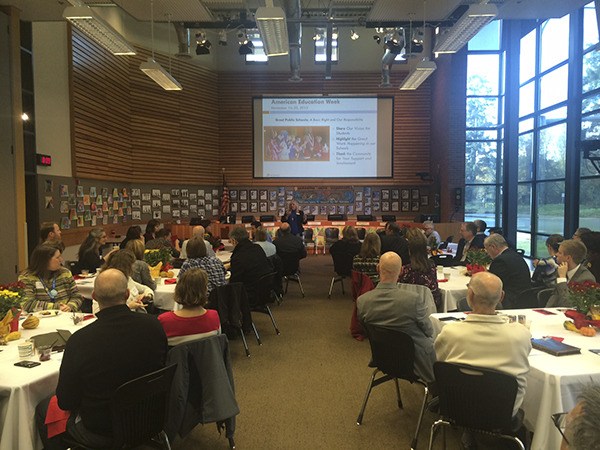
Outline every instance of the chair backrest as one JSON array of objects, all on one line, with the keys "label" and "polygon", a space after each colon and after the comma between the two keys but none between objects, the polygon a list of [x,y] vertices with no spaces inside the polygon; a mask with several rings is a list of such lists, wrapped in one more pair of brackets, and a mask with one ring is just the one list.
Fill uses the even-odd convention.
[{"label": "chair backrest", "polygon": [[518,388],[516,377],[495,370],[439,361],[434,363],[434,371],[440,399],[440,414],[458,426],[489,431],[507,431],[511,429],[512,415]]},{"label": "chair backrest", "polygon": [[525,255],[525,250],[523,249],[516,249],[516,253],[522,256]]},{"label": "chair backrest", "polygon": [[287,276],[296,274],[299,269],[300,256],[301,256],[299,252],[278,252],[279,257],[281,258],[282,264],[282,272],[283,276]]},{"label": "chair backrest", "polygon": [[313,241],[314,233],[313,229],[311,228],[305,228],[304,231],[304,241],[307,242],[311,242]]},{"label": "chair backrest", "polygon": [[325,235],[326,239],[338,239],[339,237],[339,228],[331,227],[329,227],[325,229]]},{"label": "chair backrest", "polygon": [[523,291],[518,294],[514,300],[517,308],[537,308],[541,305],[538,304],[538,293],[544,288],[537,287],[533,287]]},{"label": "chair backrest", "polygon": [[366,323],[362,323],[369,340],[371,351],[371,361],[370,366],[376,367],[384,373],[388,375],[414,382],[419,378],[414,372],[414,362],[415,352],[413,340],[409,335],[403,332],[396,330]]},{"label": "chair backrest", "polygon": [[214,309],[218,312],[223,333],[229,336],[236,336],[239,332],[238,330],[245,324],[250,323],[251,317],[249,303],[246,290],[243,283],[239,282],[235,282],[219,286],[213,289],[210,294],[208,303],[206,307],[210,309]]},{"label": "chair backrest", "polygon": [[454,259],[452,255],[448,254],[439,254],[441,255],[436,255],[431,257],[431,258],[435,263],[437,265],[441,265],[445,267],[448,267],[453,265],[454,263]]},{"label": "chair backrest", "polygon": [[549,288],[547,289],[543,289],[537,293],[538,306],[541,307],[545,307],[549,300],[551,296],[555,291],[555,289],[553,288]]},{"label": "chair backrest", "polygon": [[358,228],[356,228],[357,235],[359,240],[364,240],[366,236],[366,228],[362,227]]},{"label": "chair backrest", "polygon": [[177,364],[173,364],[164,368],[125,383],[116,390],[112,402],[112,416],[114,444],[114,448],[129,447],[136,447],[150,440],[164,429],[169,401],[171,386]]},{"label": "chair backrest", "polygon": [[352,294],[354,301],[361,295],[375,288],[374,284],[370,277],[366,274],[362,272],[355,270],[351,270],[352,284]]},{"label": "chair backrest", "polygon": [[253,306],[263,305],[274,301],[272,297],[272,293],[275,287],[275,282],[277,274],[274,272],[261,276],[257,281],[255,285],[255,293],[256,297],[252,303]]},{"label": "chair backrest", "polygon": [[350,276],[352,271],[354,255],[350,253],[344,252],[335,252],[331,254],[333,261],[334,266],[334,270],[338,275],[343,276]]}]

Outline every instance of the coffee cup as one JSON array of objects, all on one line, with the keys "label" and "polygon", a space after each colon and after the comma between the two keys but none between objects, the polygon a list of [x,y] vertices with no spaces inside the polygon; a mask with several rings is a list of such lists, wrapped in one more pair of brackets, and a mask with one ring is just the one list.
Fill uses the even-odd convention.
[{"label": "coffee cup", "polygon": [[444,275],[444,279],[450,279],[451,273],[450,271],[444,271],[443,274]]},{"label": "coffee cup", "polygon": [[19,344],[18,345],[18,349],[19,357],[24,359],[32,357],[34,354],[34,346],[33,342],[27,341],[26,342]]}]

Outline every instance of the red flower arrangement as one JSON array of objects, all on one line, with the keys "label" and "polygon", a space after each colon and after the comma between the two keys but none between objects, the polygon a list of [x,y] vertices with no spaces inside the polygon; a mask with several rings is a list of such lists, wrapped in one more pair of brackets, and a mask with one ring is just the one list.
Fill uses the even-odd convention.
[{"label": "red flower arrangement", "polygon": [[567,285],[569,290],[568,297],[571,304],[579,313],[586,314],[590,313],[590,310],[595,307],[600,307],[600,283],[589,281],[582,282],[571,282]]}]

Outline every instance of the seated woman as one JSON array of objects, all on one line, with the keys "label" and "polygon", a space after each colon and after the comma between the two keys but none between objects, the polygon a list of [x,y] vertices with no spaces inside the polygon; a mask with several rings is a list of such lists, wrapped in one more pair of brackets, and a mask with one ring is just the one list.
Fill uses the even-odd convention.
[{"label": "seated woman", "polygon": [[353,270],[359,271],[364,273],[370,277],[374,284],[379,283],[379,275],[377,271],[381,249],[381,241],[379,236],[375,233],[370,232],[366,235],[359,252],[353,259]]},{"label": "seated woman", "polygon": [[119,244],[120,249],[125,249],[128,242],[134,240],[142,240],[143,243],[144,236],[142,235],[142,231],[141,227],[138,225],[136,226],[132,226],[128,228],[125,238],[121,243],[120,246]]},{"label": "seated woman", "polygon": [[181,280],[183,275],[189,270],[195,268],[201,268],[208,274],[207,296],[216,287],[226,284],[225,276],[226,270],[222,262],[215,256],[207,256],[206,246],[202,237],[198,236],[194,236],[188,241],[187,248],[187,253],[188,259],[183,263],[178,276],[178,280]]},{"label": "seated woman", "polygon": [[403,266],[398,281],[401,283],[423,285],[431,290],[437,310],[441,312],[443,307],[442,304],[442,296],[439,288],[437,279],[436,266],[434,262],[428,258],[427,245],[427,239],[422,231],[416,228],[411,228],[407,230],[408,247],[410,256],[410,263]]},{"label": "seated woman", "polygon": [[91,273],[94,273],[97,269],[101,267],[104,261],[101,255],[101,249],[106,243],[107,239],[107,235],[102,228],[96,228],[91,231],[79,248],[77,269],[79,274],[83,270],[87,270]]},{"label": "seated woman", "polygon": [[535,269],[532,278],[532,282],[537,286],[552,287],[556,285],[557,271],[558,265],[556,256],[560,244],[565,238],[559,234],[553,234],[547,238],[545,243],[550,258],[534,259],[533,262]]},{"label": "seated woman", "polygon": [[[118,250],[108,255],[105,263],[102,267],[102,270],[111,268],[119,270],[128,278],[129,297],[127,303],[129,308],[137,312],[146,312],[145,307],[147,303],[153,299],[154,293],[152,289],[133,280],[131,276],[133,265],[136,260],[134,254],[127,250]],[[99,310],[99,306],[95,299],[92,303],[92,311],[95,315]]]},{"label": "seated woman", "polygon": [[70,271],[62,266],[61,251],[54,246],[43,244],[34,249],[29,262],[29,266],[18,278],[25,286],[24,300],[22,307],[24,311],[30,312],[48,309],[59,309],[66,312],[80,310],[83,299],[78,290],[72,275]]},{"label": "seated woman", "polygon": [[204,270],[197,268],[189,268],[177,281],[174,299],[182,307],[178,310],[164,313],[158,316],[167,336],[169,345],[173,346],[187,341],[219,334],[221,330],[219,316],[216,310],[204,309],[208,299],[207,287],[208,283],[208,275]]},{"label": "seated woman", "polygon": [[145,233],[143,236],[146,243],[156,238],[156,233],[160,228],[161,224],[159,220],[155,219],[151,219],[147,224],[146,226]]},{"label": "seated woman", "polygon": [[136,259],[132,268],[132,276],[133,280],[148,287],[154,291],[156,288],[156,283],[151,275],[149,266],[144,259],[145,247],[142,239],[135,239],[128,242],[125,249],[133,253]]}]

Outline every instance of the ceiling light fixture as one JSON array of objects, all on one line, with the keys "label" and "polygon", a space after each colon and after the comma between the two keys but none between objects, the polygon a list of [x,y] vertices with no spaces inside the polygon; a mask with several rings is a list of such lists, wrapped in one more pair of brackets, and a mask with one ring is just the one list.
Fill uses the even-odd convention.
[{"label": "ceiling light fixture", "polygon": [[153,8],[153,0],[151,0],[151,28],[152,50],[152,56],[140,64],[140,69],[160,86],[166,90],[182,90],[182,87],[180,83],[154,59],[154,31]]},{"label": "ceiling light fixture", "polygon": [[379,35],[375,34],[374,36],[373,34],[373,39],[375,40],[377,44],[380,44],[381,42],[381,37]]},{"label": "ceiling light fixture", "polygon": [[350,32],[350,37],[352,40],[356,40],[359,39],[360,36],[359,35],[354,29],[351,29]]},{"label": "ceiling light fixture", "polygon": [[206,38],[206,33],[204,32],[200,32],[196,34],[196,44],[197,42],[196,53],[198,55],[205,55],[210,54],[210,49],[212,45],[210,41]]},{"label": "ceiling light fixture", "polygon": [[498,14],[498,10],[496,6],[491,4],[476,4],[470,6],[463,16],[457,21],[453,27],[443,34],[439,34],[433,52],[437,54],[440,53],[454,53],[458,51],[475,36],[478,32],[495,18]]},{"label": "ceiling light fixture", "polygon": [[99,17],[87,6],[70,6],[65,9],[63,13],[64,18],[95,42],[103,47],[114,55],[135,55],[136,51],[122,36],[107,23]]},{"label": "ceiling light fixture", "polygon": [[254,52],[254,45],[252,41],[248,38],[246,33],[241,31],[239,31],[237,37],[238,35],[238,39],[240,47],[238,51],[240,55],[246,55],[253,54]]},{"label": "ceiling light fixture", "polygon": [[265,0],[266,7],[259,7],[256,11],[255,17],[257,26],[264,46],[266,56],[274,56],[287,55],[289,52],[289,42],[287,28],[286,17],[282,8],[273,6],[273,0]]},{"label": "ceiling light fixture", "polygon": [[28,114],[24,112],[21,115],[21,119],[24,121],[29,121],[30,118]]},{"label": "ceiling light fixture", "polygon": [[410,72],[403,82],[399,88],[401,90],[416,90],[437,68],[436,63],[427,59],[424,59],[418,63],[414,70]]}]

